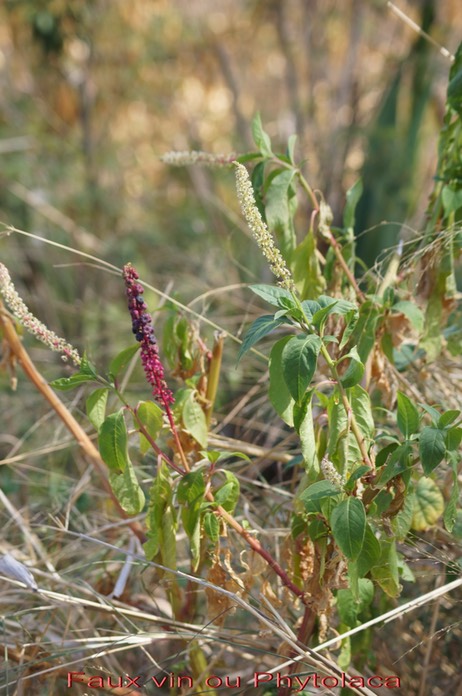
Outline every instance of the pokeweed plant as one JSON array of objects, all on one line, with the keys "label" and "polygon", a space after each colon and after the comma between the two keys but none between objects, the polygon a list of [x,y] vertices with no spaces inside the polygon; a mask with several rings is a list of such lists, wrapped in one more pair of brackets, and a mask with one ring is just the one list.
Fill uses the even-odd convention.
[{"label": "pokeweed plant", "polygon": [[[98,455],[107,468],[111,494],[124,516],[134,516],[146,509],[145,531],[134,530],[143,541],[147,560],[156,560],[166,569],[178,569],[177,535],[181,526],[189,541],[191,571],[228,587],[229,574],[239,593],[248,593],[257,577],[234,572],[221,542],[228,529],[234,531],[280,581],[290,602],[304,611],[297,638],[302,645],[325,636],[335,608],[340,632],[356,627],[371,610],[377,592],[393,599],[400,595],[402,582],[413,578],[398,547],[411,530],[424,531],[442,521],[450,533],[460,517],[458,479],[462,433],[462,411],[429,402],[410,376],[415,359],[433,360],[442,348],[460,356],[462,329],[457,307],[454,264],[461,250],[462,184],[460,154],[462,150],[462,53],[460,48],[451,71],[435,186],[429,202],[425,233],[393,254],[383,275],[368,270],[358,282],[354,231],[355,207],[362,193],[360,180],[348,192],[341,226],[333,226],[333,214],[320,193],[311,188],[295,158],[296,138],[291,136],[285,154],[276,154],[258,115],[252,123],[256,151],[243,156],[200,153],[169,153],[162,159],[172,165],[203,164],[234,167],[237,195],[243,215],[277,282],[249,287],[272,310],[254,321],[242,341],[238,361],[263,338],[276,337],[269,354],[269,400],[284,424],[298,434],[303,461],[295,475],[298,485],[291,512],[288,561],[284,566],[261,542],[249,523],[234,516],[240,500],[239,478],[224,464],[232,455],[207,446],[224,348],[224,334],[217,334],[210,350],[184,315],[172,312],[163,330],[167,358],[182,386],[174,393],[167,384],[156,335],[138,273],[129,263],[122,270],[135,342],[112,360],[106,376],[100,376],[88,360],[33,320],[18,299],[6,269],[0,265],[1,291],[13,315],[80,366],[78,373],[51,383],[55,390],[68,390],[90,381],[97,385],[86,400],[87,416],[98,432]],[[154,399],[131,403],[120,377],[138,351]],[[181,620],[193,620],[198,610],[198,593],[166,573],[174,615]],[[139,453],[155,452],[157,464],[150,491],[143,490],[129,454],[137,432]],[[196,641],[189,649],[191,670],[205,685],[206,661]],[[359,646],[344,639],[338,665],[346,669]],[[13,354],[26,359],[14,339],[6,312],[2,309],[2,323]],[[223,614],[216,620],[223,621],[232,604],[207,592],[209,605]],[[121,405],[115,412],[107,414],[110,393]],[[310,210],[301,224],[299,210],[301,199]],[[300,241],[296,228],[308,230]]]}]

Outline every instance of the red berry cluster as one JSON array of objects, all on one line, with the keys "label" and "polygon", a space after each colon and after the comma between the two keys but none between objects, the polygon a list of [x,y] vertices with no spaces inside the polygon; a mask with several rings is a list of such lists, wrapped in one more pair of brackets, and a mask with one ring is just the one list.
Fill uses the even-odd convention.
[{"label": "red berry cluster", "polygon": [[164,370],[159,355],[158,347],[150,314],[142,296],[144,291],[142,285],[138,283],[139,275],[131,264],[126,264],[123,269],[123,276],[125,283],[128,300],[128,306],[132,320],[132,329],[137,341],[141,344],[141,359],[147,380],[153,388],[153,395],[158,402],[167,407],[174,402],[173,394],[167,387],[164,377]]}]

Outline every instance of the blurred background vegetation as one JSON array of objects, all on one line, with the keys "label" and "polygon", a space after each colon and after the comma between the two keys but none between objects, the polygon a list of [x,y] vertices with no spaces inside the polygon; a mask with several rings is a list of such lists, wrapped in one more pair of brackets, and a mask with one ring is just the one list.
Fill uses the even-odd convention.
[{"label": "blurred background vegetation", "polygon": [[[427,199],[432,186],[450,62],[432,44],[417,35],[389,9],[383,0],[100,0],[5,0],[0,7],[0,222],[120,265],[131,260],[144,280],[188,304],[237,336],[257,311],[244,288],[228,291],[227,287],[260,280],[267,271],[238,214],[232,171],[200,168],[172,169],[158,159],[167,151],[198,149],[219,153],[251,151],[250,121],[258,110],[271,137],[283,149],[290,134],[298,133],[298,153],[312,187],[322,190],[339,222],[346,191],[362,175],[365,192],[358,208],[357,230],[360,255],[370,266],[381,251],[395,243],[402,224],[422,230]],[[31,238],[14,234],[0,237],[0,259],[6,264],[21,295],[41,320],[83,350],[104,370],[108,359],[132,342],[121,281],[89,261]],[[40,509],[40,501],[52,499],[56,515],[67,503],[78,452],[62,453],[64,467],[58,471],[56,461],[65,433],[20,373],[18,393],[12,394],[7,375],[1,375],[2,415],[0,454],[19,467],[2,466],[2,489],[38,523],[51,511]],[[235,370],[235,350],[231,345],[222,382],[222,423],[227,425],[234,406],[234,434],[243,439],[252,413],[253,440],[269,446],[281,437],[279,426],[269,427],[269,416],[257,408],[266,400],[263,387],[238,400],[264,373],[264,367],[250,357],[246,367]],[[400,7],[437,42],[454,54],[462,34],[460,0],[401,0]],[[70,369],[26,336],[32,356],[49,380]],[[18,543],[11,521],[4,532],[10,543]],[[409,648],[417,638],[407,635]],[[86,466],[76,463],[82,477]]]}]

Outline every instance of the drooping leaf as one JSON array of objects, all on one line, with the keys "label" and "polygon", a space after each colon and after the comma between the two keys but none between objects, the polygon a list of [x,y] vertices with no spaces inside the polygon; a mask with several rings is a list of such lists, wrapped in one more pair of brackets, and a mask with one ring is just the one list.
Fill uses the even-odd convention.
[{"label": "drooping leaf", "polygon": [[189,393],[183,403],[182,417],[185,428],[190,434],[204,449],[207,447],[208,435],[208,430],[206,418],[203,410],[195,397],[195,390],[189,390]]},{"label": "drooping leaf", "polygon": [[293,409],[295,401],[291,396],[283,376],[282,367],[282,353],[291,336],[286,336],[275,343],[271,351],[269,366],[269,396],[271,403],[278,414],[287,425],[293,427],[294,423],[293,418]]},{"label": "drooping leaf", "polygon": [[124,409],[120,409],[117,413],[112,414],[105,419],[99,430],[98,443],[100,453],[103,460],[109,468],[111,472],[119,473],[124,471],[129,461],[128,456],[128,437],[126,425],[124,417]]},{"label": "drooping leaf", "polygon": [[370,570],[374,566],[380,561],[381,551],[380,544],[369,524],[366,524],[366,528],[364,538],[363,545],[356,561],[358,572],[358,578],[363,578]]},{"label": "drooping leaf", "polygon": [[444,459],[446,452],[445,435],[445,431],[431,426],[426,426],[421,431],[419,443],[419,449],[420,457],[423,469],[426,475],[430,474],[440,463]]},{"label": "drooping leaf", "polygon": [[412,452],[412,445],[408,441],[393,450],[389,456],[385,465],[380,471],[379,475],[376,481],[376,485],[379,487],[385,486],[391,479],[406,471],[410,465],[410,459]]},{"label": "drooping leaf", "polygon": [[275,319],[273,315],[264,315],[255,320],[247,332],[244,338],[239,351],[237,359],[238,364],[244,354],[260,340],[267,335],[283,324],[288,320],[282,317],[277,319]]},{"label": "drooping leaf", "polygon": [[401,588],[399,580],[398,560],[395,541],[389,541],[383,538],[380,542],[381,550],[381,554],[379,562],[372,567],[371,572],[372,577],[386,594],[391,597],[396,597],[400,594]]},{"label": "drooping leaf", "polygon": [[342,589],[338,590],[336,595],[338,611],[340,619],[344,624],[350,628],[356,626],[358,615],[368,608],[372,602],[374,597],[374,588],[373,583],[370,579],[360,578],[358,584],[358,599],[354,596],[350,589]]},{"label": "drooping leaf", "polygon": [[268,227],[271,233],[273,233],[278,241],[281,252],[286,261],[290,262],[295,248],[296,242],[295,230],[293,221],[293,217],[295,213],[297,201],[295,191],[292,185],[296,173],[295,169],[284,169],[272,178],[266,192],[266,203],[265,210]]},{"label": "drooping leaf", "polygon": [[215,545],[218,541],[219,537],[220,525],[219,521],[217,517],[214,513],[210,511],[206,511],[204,515],[203,523],[205,532]]},{"label": "drooping leaf", "polygon": [[349,497],[337,505],[332,512],[330,520],[333,535],[336,542],[342,551],[348,559],[353,561],[357,559],[363,547],[366,530],[366,513],[362,501],[357,498]]},{"label": "drooping leaf", "polygon": [[340,379],[341,384],[346,388],[352,387],[360,383],[363,377],[365,369],[365,365],[361,361],[356,347],[353,347],[345,357],[349,358],[350,362],[347,369]]},{"label": "drooping leaf", "polygon": [[110,472],[109,477],[109,481],[112,489],[119,503],[126,513],[131,516],[139,514],[143,509],[145,502],[145,496],[138,482],[132,463],[128,460],[125,468],[122,473]]},{"label": "drooping leaf", "polygon": [[326,285],[325,279],[322,273],[316,252],[316,244],[313,232],[310,230],[302,241],[295,250],[291,267],[295,283],[300,296],[302,300],[316,298],[323,291]]},{"label": "drooping leaf", "polygon": [[355,215],[356,207],[360,199],[363,192],[363,184],[362,179],[358,179],[348,190],[346,194],[346,203],[343,215],[343,227],[346,229],[354,229],[355,223]]},{"label": "drooping leaf", "polygon": [[108,388],[100,388],[93,391],[86,400],[86,412],[89,419],[96,429],[99,430],[105,418],[105,414],[108,394]]},{"label": "drooping leaf", "polygon": [[[137,419],[139,420],[150,437],[154,441],[156,441],[163,426],[163,414],[162,410],[158,404],[152,401],[142,401],[137,405],[136,412]],[[147,453],[151,447],[149,440],[140,431],[140,450],[143,455]],[[135,427],[139,429],[139,423],[135,419]]]},{"label": "drooping leaf", "polygon": [[292,398],[300,404],[306,391],[310,384],[316,369],[318,356],[321,346],[321,339],[316,335],[309,335],[303,334],[291,338],[284,347],[282,353],[282,370],[285,382]]},{"label": "drooping leaf", "polygon": [[271,141],[268,135],[264,130],[262,124],[261,117],[258,112],[254,117],[252,121],[252,133],[255,144],[259,150],[262,155],[269,158],[273,156],[271,145]]},{"label": "drooping leaf", "polygon": [[444,510],[444,499],[442,494],[435,482],[431,479],[426,477],[421,477],[417,483],[415,490],[414,512],[412,522],[412,528],[418,531],[423,531],[433,526],[441,516]]},{"label": "drooping leaf", "polygon": [[453,483],[450,497],[446,505],[443,518],[445,527],[450,533],[452,532],[457,518],[457,509],[459,497],[459,490],[457,468],[456,466],[453,470]]},{"label": "drooping leaf", "polygon": [[317,455],[317,448],[314,428],[311,398],[305,398],[301,406],[294,405],[294,424],[300,438],[301,448],[305,464],[305,469],[308,474],[315,475],[319,472],[319,463]]},{"label": "drooping leaf", "polygon": [[446,430],[445,437],[445,441],[446,447],[449,452],[456,451],[459,449],[462,439],[462,427],[454,427]]},{"label": "drooping leaf", "polygon": [[411,435],[418,431],[420,422],[419,411],[413,402],[402,392],[398,391],[397,396],[397,421],[399,429],[406,439],[409,439]]}]

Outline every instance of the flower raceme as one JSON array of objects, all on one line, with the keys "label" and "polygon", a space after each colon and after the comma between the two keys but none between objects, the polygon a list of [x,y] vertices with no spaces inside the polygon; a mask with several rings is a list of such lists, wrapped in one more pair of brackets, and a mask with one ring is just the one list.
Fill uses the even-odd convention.
[{"label": "flower raceme", "polygon": [[152,386],[155,399],[168,410],[174,399],[172,392],[168,389],[164,377],[164,370],[159,356],[159,352],[151,317],[143,297],[144,288],[138,281],[139,275],[131,264],[126,264],[123,269],[123,276],[125,283],[128,300],[128,307],[132,320],[132,329],[136,339],[141,344],[141,360],[148,383]]},{"label": "flower raceme", "polygon": [[69,359],[78,367],[81,362],[81,358],[77,350],[62,338],[58,336],[31,313],[17,292],[9,274],[8,270],[4,264],[0,262],[0,292],[14,317],[26,328],[26,330],[47,346],[53,351],[60,352],[64,361]]}]

